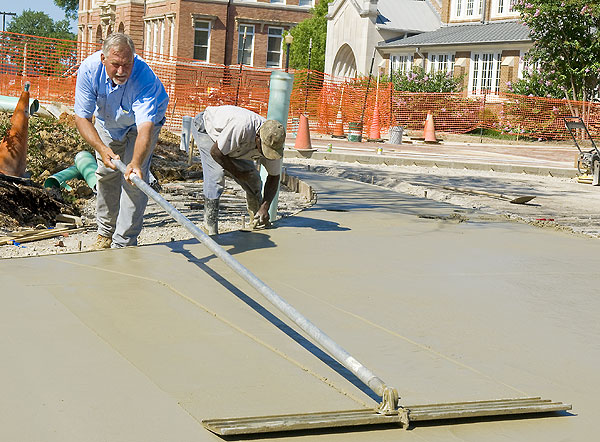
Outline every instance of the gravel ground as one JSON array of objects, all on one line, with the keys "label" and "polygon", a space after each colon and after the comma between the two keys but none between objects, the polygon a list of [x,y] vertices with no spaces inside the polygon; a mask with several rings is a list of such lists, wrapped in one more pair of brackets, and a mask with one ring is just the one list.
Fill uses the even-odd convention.
[{"label": "gravel ground", "polygon": [[[64,236],[18,244],[13,244],[0,246],[0,258],[8,258],[69,253],[92,250],[97,237],[95,221],[95,198],[90,198],[83,209],[82,219],[86,228],[82,231]],[[151,244],[191,239],[192,235],[175,221],[157,204],[150,200],[145,213],[143,229],[138,239],[139,245]],[[170,182],[162,186],[161,195],[180,212],[194,223],[200,226],[203,220],[202,182]],[[219,229],[220,233],[241,229],[244,222],[248,222],[244,192],[238,184],[227,178],[226,187],[220,204]],[[282,187],[279,196],[278,216],[283,217],[291,216],[312,204],[299,194]],[[3,231],[0,235],[10,233]]]},{"label": "gravel ground", "polygon": [[[592,238],[600,238],[600,189],[568,179],[545,176],[409,166],[363,165],[305,159],[286,159],[285,165],[289,174],[293,175],[294,168],[309,169],[313,172],[359,181],[391,189],[397,192],[453,204],[464,210],[467,217],[493,216],[505,220],[528,223],[538,227],[560,230]],[[95,241],[94,208],[95,200],[91,199],[85,208],[83,218],[89,230],[63,237],[16,245],[0,246],[0,258],[67,253],[90,250]],[[139,238],[140,245],[190,239],[191,235],[174,221],[156,203],[150,202],[146,212],[143,230]],[[202,208],[201,183],[174,182],[163,185],[162,195],[181,212],[199,226],[202,221]],[[228,180],[220,211],[220,232],[240,229],[246,212],[243,192],[236,183]],[[280,216],[291,216],[309,206],[309,202],[296,193],[283,189],[280,194],[279,209]],[[444,186],[490,192],[512,197],[533,194],[536,198],[526,204],[511,204],[508,200],[448,190]]]}]

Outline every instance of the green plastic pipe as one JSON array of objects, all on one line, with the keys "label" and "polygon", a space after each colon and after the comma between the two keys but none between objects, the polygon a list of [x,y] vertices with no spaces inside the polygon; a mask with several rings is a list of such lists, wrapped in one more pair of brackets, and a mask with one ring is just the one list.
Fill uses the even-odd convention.
[{"label": "green plastic pipe", "polygon": [[90,188],[96,193],[96,187],[97,181],[96,172],[98,165],[95,157],[90,152],[86,151],[80,151],[75,157],[75,165],[77,169],[80,173]]},{"label": "green plastic pipe", "polygon": [[[14,112],[14,111],[19,100],[19,97],[4,96],[0,96],[0,111],[10,112]],[[29,114],[32,115],[38,111],[40,106],[38,99],[30,99]]]},{"label": "green plastic pipe", "polygon": [[49,188],[49,187],[56,188],[64,188],[68,191],[73,189],[65,182],[71,179],[77,178],[79,179],[83,178],[81,174],[75,165],[70,167],[54,174],[48,178],[44,182],[44,187]]},{"label": "green plastic pipe", "polygon": [[[291,94],[293,86],[293,75],[282,71],[273,71],[270,78],[270,90],[267,117],[267,119],[273,119],[278,121],[283,125],[287,133],[287,124],[290,101]],[[277,212],[279,191],[279,187],[271,205],[269,211],[270,222],[274,222],[277,217]],[[265,168],[261,166],[260,172],[263,183],[266,181],[268,174]]]}]

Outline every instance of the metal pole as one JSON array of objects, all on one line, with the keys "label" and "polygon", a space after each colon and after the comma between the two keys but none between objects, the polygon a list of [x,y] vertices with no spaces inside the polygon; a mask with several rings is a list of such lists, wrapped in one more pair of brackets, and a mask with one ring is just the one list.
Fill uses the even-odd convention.
[{"label": "metal pole", "polygon": [[[387,385],[366,367],[359,362],[315,325],[311,322],[267,285],[226,251],[210,237],[177,210],[159,194],[135,174],[131,174],[130,179],[136,186],[159,205],[180,224],[227,265],[247,282],[263,296],[325,349],[345,367],[349,370],[377,394],[385,399],[395,390]],[[127,166],[120,160],[112,159],[113,164],[124,174]],[[393,406],[397,410],[397,391],[395,397],[392,394]]]},{"label": "metal pole", "polygon": [[244,56],[246,40],[246,35],[247,29],[245,26],[244,30],[244,34],[243,36],[242,47],[240,65],[237,85],[236,92],[235,105],[237,106],[238,102],[240,85],[242,77],[242,71],[244,60]]},{"label": "metal pole", "polygon": [[8,12],[0,12],[1,15],[2,13],[3,19],[3,27],[2,31],[5,32],[5,19],[6,15],[12,16],[16,16],[17,15],[16,13]]},{"label": "metal pole", "polygon": [[285,68],[285,72],[288,73],[289,68],[289,64],[290,48],[291,44],[290,43],[286,43],[286,59]]},{"label": "metal pole", "polygon": [[368,95],[370,84],[372,72],[373,67],[374,63],[376,49],[374,49],[370,67],[368,80],[362,111],[360,123],[360,127],[361,133],[362,134],[363,125],[366,106]]},{"label": "metal pole", "polygon": [[310,38],[309,43],[309,51],[308,58],[307,73],[305,91],[305,93],[304,114],[306,115],[307,107],[308,93],[310,85],[309,81],[310,75],[311,54],[312,52],[312,38]]}]

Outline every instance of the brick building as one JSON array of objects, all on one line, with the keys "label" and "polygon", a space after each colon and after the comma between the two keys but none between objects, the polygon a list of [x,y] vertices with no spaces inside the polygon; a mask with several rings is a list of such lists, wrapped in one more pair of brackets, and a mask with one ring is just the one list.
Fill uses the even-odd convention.
[{"label": "brick building", "polygon": [[[521,76],[524,64],[523,57],[533,45],[528,28],[520,21],[518,12],[511,9],[515,0],[334,0],[329,7],[325,71],[334,75],[366,74],[375,49],[375,65],[385,71],[408,71],[414,66],[420,66],[428,72],[444,71],[463,78],[464,93],[468,95],[493,94],[507,90],[507,84],[516,80]],[[356,30],[352,35],[345,30],[350,26]]]},{"label": "brick building", "polygon": [[242,46],[244,64],[260,68],[280,68],[285,62],[285,54],[282,50],[282,34],[301,21],[309,17],[309,11],[318,0],[80,0],[79,7],[78,41],[99,43],[112,31],[124,32],[131,35],[138,51],[149,57],[151,53],[170,58],[185,58],[195,62],[228,65],[242,62]]}]

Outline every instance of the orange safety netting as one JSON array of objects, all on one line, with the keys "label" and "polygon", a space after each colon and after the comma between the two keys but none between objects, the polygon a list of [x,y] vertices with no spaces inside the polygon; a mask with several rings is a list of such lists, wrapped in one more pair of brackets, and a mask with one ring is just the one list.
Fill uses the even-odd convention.
[{"label": "orange safety netting", "polygon": [[[367,137],[373,128],[384,134],[389,132],[390,127],[401,126],[409,130],[422,131],[427,113],[433,114],[436,130],[440,132],[465,133],[478,128],[494,129],[501,132],[537,138],[559,139],[568,137],[562,118],[573,115],[583,115],[592,136],[600,136],[600,105],[594,103],[521,96],[501,93],[467,97],[459,93],[411,93],[393,90],[391,83],[365,78],[353,79],[334,77],[315,71],[294,71],[294,82],[289,109],[288,132],[296,132],[300,113],[307,115],[312,133],[331,134],[342,124],[344,134],[348,132],[350,127],[361,129]],[[236,65],[230,66],[201,63],[191,59],[172,57],[163,54],[139,52],[163,83],[170,97],[166,126],[177,131],[181,126],[181,116],[194,115],[210,105],[236,104],[266,116],[268,103],[271,70]],[[0,95],[19,96],[25,81],[31,82],[31,96],[43,102],[58,102],[73,106],[77,69],[81,60],[101,47],[97,44],[85,43],[0,32]]]}]

